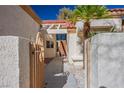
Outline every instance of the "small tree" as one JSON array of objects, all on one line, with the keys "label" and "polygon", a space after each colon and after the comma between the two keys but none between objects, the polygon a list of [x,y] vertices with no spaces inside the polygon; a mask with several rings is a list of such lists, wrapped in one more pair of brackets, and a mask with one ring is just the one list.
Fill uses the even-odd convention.
[{"label": "small tree", "polygon": [[65,7],[59,10],[59,14],[57,15],[58,19],[62,20],[66,20],[70,18],[72,15],[73,11],[68,8]]},{"label": "small tree", "polygon": [[79,17],[81,21],[82,19],[84,21],[83,30],[82,28],[84,41],[86,38],[88,38],[88,34],[89,34],[91,30],[89,29],[91,28],[90,24],[90,20],[93,19],[99,19],[109,17],[109,12],[107,8],[105,6],[101,5],[80,5],[76,7],[73,12],[74,12],[74,16],[79,19]]}]

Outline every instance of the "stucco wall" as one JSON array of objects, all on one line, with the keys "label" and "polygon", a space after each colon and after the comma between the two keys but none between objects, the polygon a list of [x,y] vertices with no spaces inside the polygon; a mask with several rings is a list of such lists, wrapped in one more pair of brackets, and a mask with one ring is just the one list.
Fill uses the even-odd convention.
[{"label": "stucco wall", "polygon": [[39,29],[39,24],[34,21],[25,11],[18,6],[14,5],[7,5],[3,6],[0,6],[0,36],[5,36],[10,35],[24,37],[32,40],[36,40],[35,39],[36,34]]},{"label": "stucco wall", "polygon": [[19,70],[20,74],[19,72],[20,77],[19,75],[20,86],[19,87],[23,88],[30,87],[30,54],[29,45],[30,41],[24,38],[19,38],[19,42],[18,40],[19,44],[18,46],[19,46],[18,54],[19,52]]},{"label": "stucco wall", "polygon": [[90,72],[91,76],[90,87],[100,87],[102,86],[112,88],[119,88],[124,87],[124,56],[124,33],[102,33],[104,34],[99,34],[93,37],[91,41],[91,46],[92,44],[91,51],[91,61],[90,59],[91,65],[91,70]]},{"label": "stucco wall", "polygon": [[14,36],[1,36],[0,39],[0,87],[16,88],[23,87],[30,87],[30,71],[29,58],[30,60],[29,55],[29,41],[23,38],[21,38]]},{"label": "stucco wall", "polygon": [[82,61],[83,59],[83,53],[82,55],[83,51],[81,41],[79,37],[78,37],[76,33],[70,33],[72,34],[68,34],[67,43],[68,41],[68,57],[70,61],[71,59],[75,61],[77,60],[78,61]]},{"label": "stucco wall", "polygon": [[[120,18],[109,18],[105,19],[97,19],[91,20],[91,26],[116,26],[115,31],[121,32],[122,30],[122,19]],[[76,23],[76,27],[77,26],[79,31],[83,31],[81,30],[83,27],[83,21],[80,21]]]},{"label": "stucco wall", "polygon": [[91,26],[116,26],[115,31],[121,32],[122,30],[122,19],[120,18],[107,18],[109,19],[104,19],[92,20],[91,22]]}]

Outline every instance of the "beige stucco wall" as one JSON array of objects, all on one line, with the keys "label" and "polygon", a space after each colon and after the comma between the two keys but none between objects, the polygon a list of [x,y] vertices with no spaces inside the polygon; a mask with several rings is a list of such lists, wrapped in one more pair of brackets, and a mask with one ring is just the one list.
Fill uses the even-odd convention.
[{"label": "beige stucco wall", "polygon": [[39,29],[39,24],[34,21],[31,17],[30,15],[29,15],[22,9],[18,6],[10,5],[7,6],[7,5],[3,6],[0,6],[0,36],[5,36],[10,35],[24,37],[32,40],[36,40],[35,39],[36,34]]},{"label": "beige stucco wall", "polygon": [[[45,53],[45,58],[51,58],[56,57],[56,35],[54,34],[50,35],[46,34],[48,35],[45,35],[44,41]],[[46,43],[47,39],[49,41],[50,40],[54,42],[54,48],[46,48]]]},{"label": "beige stucco wall", "polygon": [[19,61],[19,73],[20,71],[19,76],[19,87],[22,88],[30,87],[30,45],[29,47],[30,40],[28,40],[24,38],[19,38],[19,42],[18,40],[19,44],[18,42],[19,46],[18,44],[19,49],[18,47]]},{"label": "beige stucco wall", "polygon": [[20,88],[24,87],[22,88],[30,87],[30,67],[29,63],[30,65],[29,49],[29,43],[30,41],[24,38],[20,38],[15,36],[0,36],[0,88],[19,88],[20,86]]},{"label": "beige stucco wall", "polygon": [[39,30],[40,25],[34,20],[31,17],[31,16],[26,13],[21,7],[9,5],[10,6],[0,6],[0,87],[12,87],[16,88],[21,87],[30,87],[30,64],[29,47],[29,42],[34,41],[35,41],[36,35]]}]

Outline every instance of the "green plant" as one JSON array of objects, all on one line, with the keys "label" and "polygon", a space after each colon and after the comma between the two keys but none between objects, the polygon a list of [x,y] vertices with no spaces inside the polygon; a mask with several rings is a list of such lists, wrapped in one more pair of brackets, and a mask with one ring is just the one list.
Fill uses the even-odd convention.
[{"label": "green plant", "polygon": [[89,38],[97,34],[98,33],[94,32],[90,31],[88,34],[88,36]]},{"label": "green plant", "polygon": [[76,7],[73,12],[74,12],[74,15],[76,18],[84,21],[83,30],[82,28],[84,35],[85,38],[83,39],[90,38],[88,37],[93,35],[93,34],[90,30],[91,26],[90,28],[90,20],[93,19],[107,18],[111,16],[109,16],[109,11],[108,10],[105,6],[101,5],[80,5]]},{"label": "green plant", "polygon": [[68,8],[65,7],[59,10],[59,15],[58,13],[57,18],[61,20],[65,20],[69,19],[72,15],[73,12],[71,12],[73,11]]}]

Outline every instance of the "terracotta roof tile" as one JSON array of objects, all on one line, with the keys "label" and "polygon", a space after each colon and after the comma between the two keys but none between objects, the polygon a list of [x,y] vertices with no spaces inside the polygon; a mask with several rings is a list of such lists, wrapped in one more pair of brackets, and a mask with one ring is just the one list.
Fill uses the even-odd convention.
[{"label": "terracotta roof tile", "polygon": [[112,16],[124,16],[124,8],[116,8],[108,10],[110,11]]},{"label": "terracotta roof tile", "polygon": [[75,25],[71,23],[64,20],[44,20],[43,19],[42,24],[61,24],[63,26],[67,28],[71,28],[69,29],[74,28],[75,28]]},{"label": "terracotta roof tile", "polygon": [[66,23],[66,21],[62,20],[43,20],[42,23],[45,24],[49,24],[62,23]]}]

